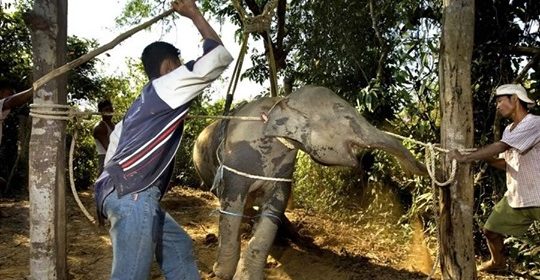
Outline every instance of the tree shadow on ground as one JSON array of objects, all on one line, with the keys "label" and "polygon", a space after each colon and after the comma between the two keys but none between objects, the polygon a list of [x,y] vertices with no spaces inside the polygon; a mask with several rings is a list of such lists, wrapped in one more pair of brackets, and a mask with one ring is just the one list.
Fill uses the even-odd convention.
[{"label": "tree shadow on ground", "polygon": [[[352,254],[343,249],[339,253],[328,249],[318,247],[312,243],[292,243],[286,244],[280,243],[274,245],[271,250],[270,255],[281,264],[280,268],[287,273],[291,279],[346,279],[350,280],[357,279],[425,279],[426,275],[421,273],[408,271],[404,269],[400,269],[371,262],[370,258],[357,254]],[[309,277],[306,278],[305,272],[309,271]],[[304,264],[298,264],[299,261]]]}]

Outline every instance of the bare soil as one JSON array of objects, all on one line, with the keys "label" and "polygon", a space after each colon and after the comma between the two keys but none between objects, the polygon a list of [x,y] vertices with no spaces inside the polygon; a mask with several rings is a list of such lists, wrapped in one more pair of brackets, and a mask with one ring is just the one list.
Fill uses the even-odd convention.
[{"label": "bare soil", "polygon": [[[334,220],[328,216],[312,213],[303,209],[287,210],[287,216],[298,229],[301,234],[312,239],[315,246],[306,246],[281,242],[274,245],[267,261],[266,278],[278,280],[299,279],[320,280],[337,279],[425,279],[430,272],[433,264],[433,252],[426,248],[421,234],[405,236],[393,226],[384,227],[384,223],[367,223],[362,226],[355,226]],[[193,239],[199,267],[203,279],[213,279],[211,271],[217,249],[218,217],[215,211],[218,207],[218,202],[211,193],[195,190],[176,187],[163,200],[162,205],[188,232]],[[110,273],[112,253],[110,239],[106,228],[99,228],[89,222],[75,203],[72,197],[68,196],[67,206],[68,248],[68,273],[70,279],[92,280],[107,279]],[[29,271],[29,204],[27,200],[7,199],[0,199],[0,279],[28,279]],[[81,199],[88,209],[90,213],[94,213],[92,195],[91,191],[84,191],[79,193]],[[511,279],[513,276],[496,276],[480,273],[480,279]],[[156,265],[152,273],[152,279],[163,279]],[[244,238],[244,244],[248,239],[247,234]]]}]

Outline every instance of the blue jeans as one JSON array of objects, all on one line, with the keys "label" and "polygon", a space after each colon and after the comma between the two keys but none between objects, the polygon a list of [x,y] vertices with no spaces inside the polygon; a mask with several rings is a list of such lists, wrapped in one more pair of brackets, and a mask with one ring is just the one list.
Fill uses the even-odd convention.
[{"label": "blue jeans", "polygon": [[111,224],[110,233],[113,250],[113,261],[111,279],[117,280],[128,280],[149,279],[154,254],[166,279],[200,279],[198,271],[193,254],[192,241],[188,234],[180,227],[168,213],[161,209],[159,202],[161,193],[158,187],[154,186],[135,194],[126,195],[119,199],[115,191],[105,198],[103,210]]}]

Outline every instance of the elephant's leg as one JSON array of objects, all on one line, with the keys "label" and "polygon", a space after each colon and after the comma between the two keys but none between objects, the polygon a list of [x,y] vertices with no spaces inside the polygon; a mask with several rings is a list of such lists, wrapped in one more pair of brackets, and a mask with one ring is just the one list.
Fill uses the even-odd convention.
[{"label": "elephant's leg", "polygon": [[261,210],[261,215],[256,225],[254,234],[249,243],[238,264],[234,280],[260,280],[264,278],[264,269],[269,251],[273,243],[278,226],[280,222],[280,218],[284,213],[290,193],[290,183],[278,183],[272,192],[267,193],[268,197]]},{"label": "elephant's leg", "polygon": [[232,279],[236,269],[240,254],[240,227],[242,220],[242,216],[244,212],[244,206],[246,202],[246,193],[240,192],[238,187],[227,186],[220,198],[220,206],[222,211],[219,220],[219,235],[218,256],[213,268],[215,275],[222,279]]}]

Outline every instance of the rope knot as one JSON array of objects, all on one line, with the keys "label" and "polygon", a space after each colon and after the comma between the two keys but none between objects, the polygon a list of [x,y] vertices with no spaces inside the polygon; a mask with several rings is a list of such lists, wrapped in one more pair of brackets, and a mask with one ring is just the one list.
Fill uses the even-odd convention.
[{"label": "rope knot", "polygon": [[261,33],[270,30],[270,26],[272,18],[272,15],[269,16],[262,14],[257,16],[252,17],[248,17],[243,20],[244,28],[244,32],[249,33]]},{"label": "rope knot", "polygon": [[457,161],[454,159],[451,166],[451,173],[449,177],[446,181],[442,182],[438,181],[436,176],[435,161],[436,161],[435,156],[435,146],[431,143],[427,143],[426,146],[425,155],[426,167],[429,175],[434,183],[439,186],[442,187],[452,184],[455,181],[455,177],[457,172]]},{"label": "rope knot", "polygon": [[248,16],[245,10],[241,5],[239,0],[234,0],[233,4],[239,14],[244,27],[244,32],[249,33],[261,33],[270,30],[271,23],[273,15],[278,3],[278,0],[269,0],[265,6],[263,11],[260,15],[252,16]]}]

